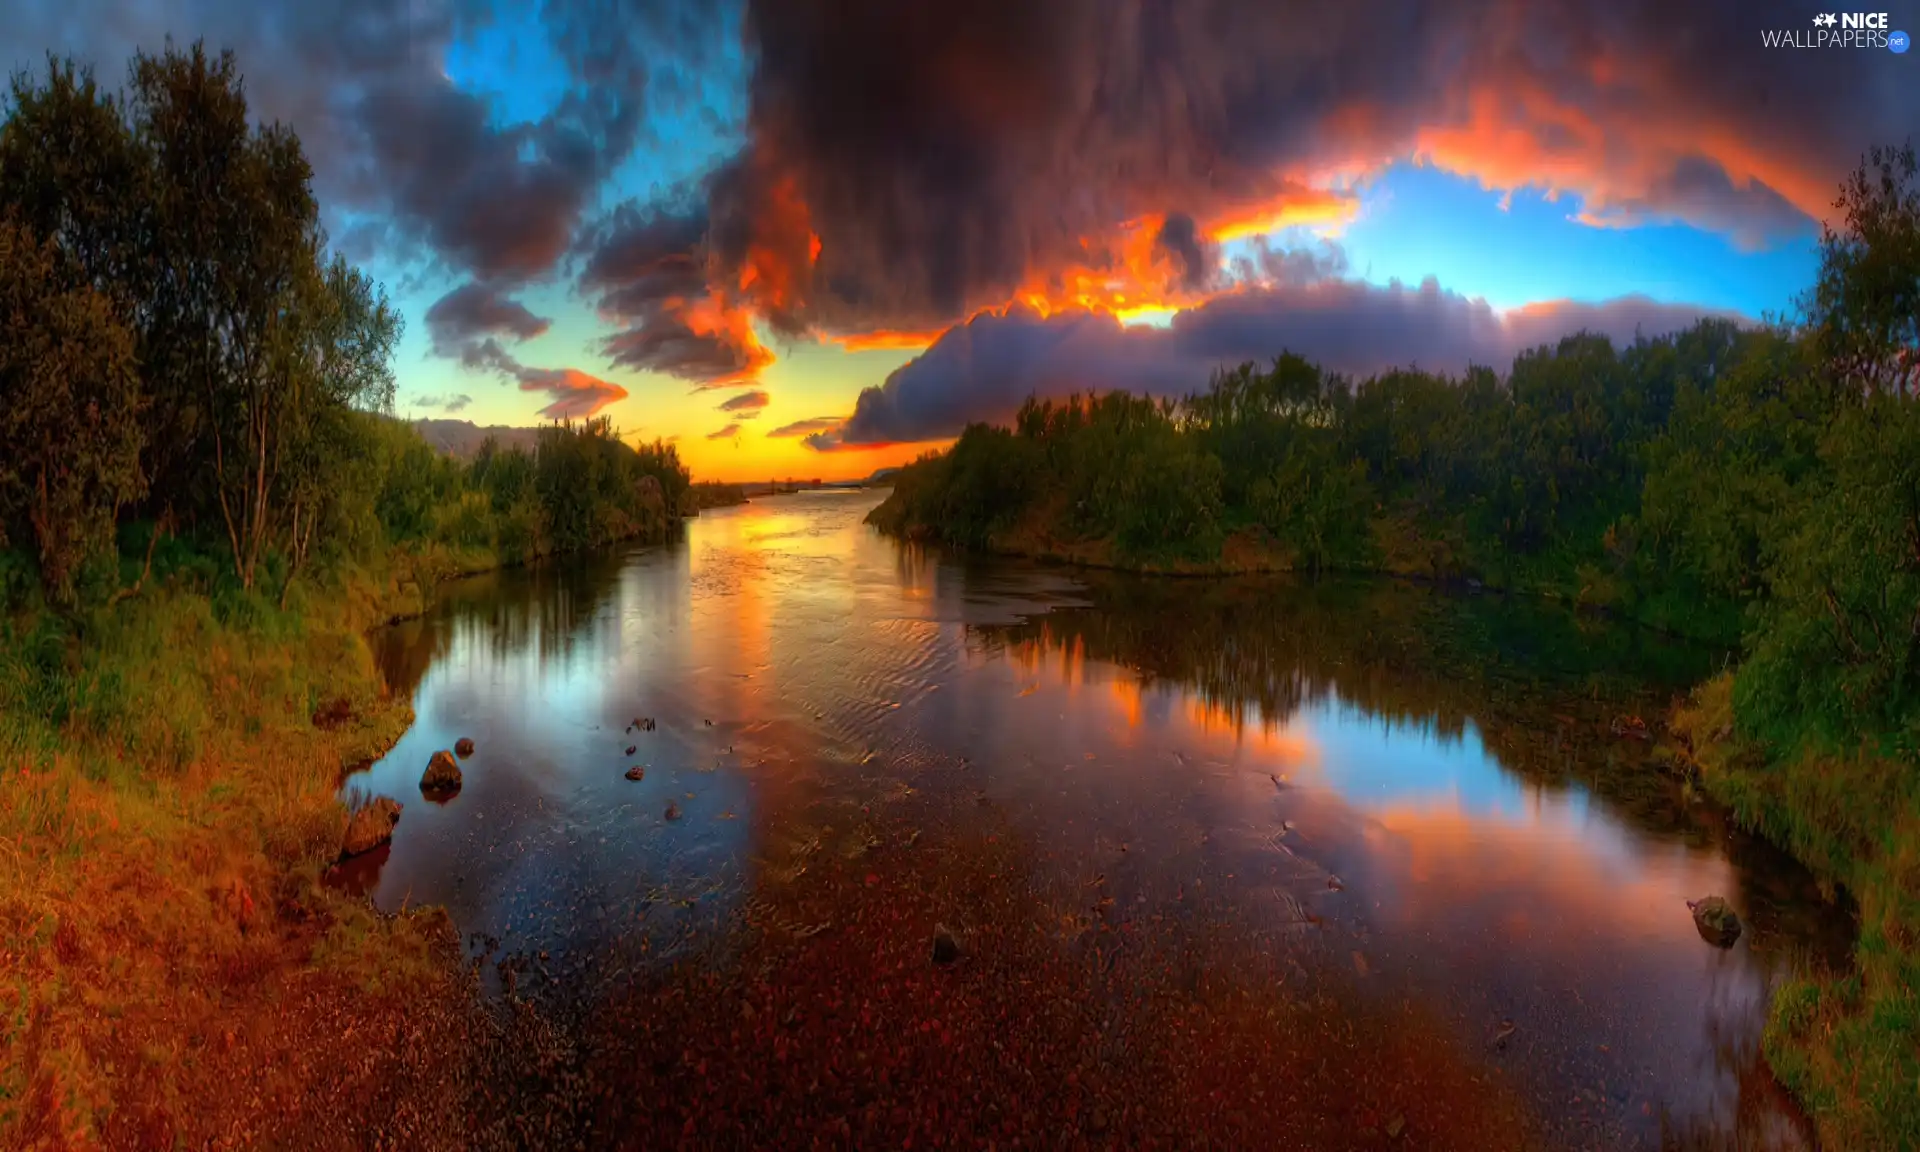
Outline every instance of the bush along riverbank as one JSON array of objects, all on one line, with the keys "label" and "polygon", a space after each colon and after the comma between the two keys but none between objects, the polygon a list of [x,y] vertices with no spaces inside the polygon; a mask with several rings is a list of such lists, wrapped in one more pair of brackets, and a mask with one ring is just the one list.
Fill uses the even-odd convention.
[{"label": "bush along riverbank", "polygon": [[1674,720],[1673,756],[1744,822],[1786,846],[1858,899],[1862,920],[1857,971],[1837,981],[1809,976],[1777,996],[1766,1046],[1776,1070],[1806,1103],[1832,1147],[1920,1147],[1920,695],[1920,185],[1912,146],[1872,151],[1840,189],[1836,224],[1823,236],[1819,271],[1795,323],[1744,328],[1719,320],[1622,348],[1586,333],[1520,355],[1503,379],[1481,368],[1457,378],[1408,369],[1351,382],[1293,355],[1219,374],[1204,391],[1173,401],[1120,394],[1028,401],[1009,427],[970,425],[951,448],[908,466],[868,521],[894,536],[1148,572],[1355,570],[1460,580],[1559,598],[1742,650],[1740,667],[1703,687]]},{"label": "bush along riverbank", "polygon": [[65,64],[13,80],[0,133],[0,467],[0,1143],[8,1147],[363,1146],[374,1131],[405,1146],[435,1147],[467,1129],[451,1079],[486,1033],[444,914],[380,917],[319,883],[342,846],[348,815],[337,798],[342,766],[380,754],[412,720],[408,704],[385,693],[364,638],[367,627],[424,610],[437,582],[455,575],[628,540],[664,540],[689,497],[690,479],[670,445],[628,445],[605,419],[543,428],[529,451],[486,444],[468,464],[441,456],[389,412],[399,321],[378,285],[328,250],[298,139],[252,122],[233,61],[191,48],[135,58],[124,98]]}]

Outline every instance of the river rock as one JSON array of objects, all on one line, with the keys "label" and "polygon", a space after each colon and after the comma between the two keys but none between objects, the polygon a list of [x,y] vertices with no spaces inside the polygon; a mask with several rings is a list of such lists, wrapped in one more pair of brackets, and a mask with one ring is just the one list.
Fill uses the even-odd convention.
[{"label": "river rock", "polygon": [[1702,900],[1688,902],[1696,927],[1703,939],[1719,947],[1731,947],[1742,931],[1741,921],[1727,901],[1717,896],[1711,896]]},{"label": "river rock", "polygon": [[644,779],[646,770],[644,766],[640,765],[634,765],[627,770],[625,774],[626,779],[632,781],[640,781]]},{"label": "river rock", "polygon": [[961,957],[961,951],[954,937],[943,928],[936,932],[932,948],[932,961],[937,965],[951,965]]},{"label": "river rock", "polygon": [[455,743],[454,750],[457,756],[464,758],[471,756],[475,750],[475,745],[473,739],[466,737],[461,737]]},{"label": "river rock", "polygon": [[403,808],[399,802],[386,797],[378,797],[351,814],[342,845],[342,857],[357,856],[373,850],[389,842]]},{"label": "river rock", "polygon": [[669,821],[674,821],[680,819],[681,813],[676,803],[670,803],[667,807],[664,814],[664,818]]},{"label": "river rock", "polygon": [[444,793],[458,790],[463,784],[462,772],[453,754],[443,749],[434,753],[420,783],[421,791],[429,793]]}]

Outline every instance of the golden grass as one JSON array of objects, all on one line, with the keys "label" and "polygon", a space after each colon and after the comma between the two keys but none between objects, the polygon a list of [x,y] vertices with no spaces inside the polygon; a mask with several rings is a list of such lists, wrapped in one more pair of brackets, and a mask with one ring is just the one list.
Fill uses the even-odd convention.
[{"label": "golden grass", "polygon": [[[320,871],[337,853],[345,815],[336,795],[342,765],[377,754],[411,722],[410,706],[385,696],[359,628],[408,606],[399,581],[352,585],[335,601],[298,603],[283,614],[250,597],[221,605],[195,592],[160,590],[101,612],[67,631],[43,618],[13,622],[0,673],[0,1146],[21,1147],[165,1146],[207,1128],[209,1101],[223,1094],[208,1078],[231,1063],[205,1055],[232,1040],[236,1014],[286,1001],[290,984],[317,972],[379,996],[446,964],[432,942],[446,935],[443,917],[385,921],[319,887]],[[325,731],[311,719],[325,705],[352,718]],[[273,1059],[269,1034],[254,1057]]]}]

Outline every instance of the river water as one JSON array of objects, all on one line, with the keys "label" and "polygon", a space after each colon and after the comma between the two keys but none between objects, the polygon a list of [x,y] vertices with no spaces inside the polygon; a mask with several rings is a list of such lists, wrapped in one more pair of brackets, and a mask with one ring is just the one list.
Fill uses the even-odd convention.
[{"label": "river water", "polygon": [[[862,1110],[871,1134],[911,1131],[918,1122],[877,1112],[863,1076],[884,1085],[888,1099],[930,1100],[915,1077],[998,1083],[1004,1066],[1019,1063],[1040,1104],[1026,1103],[1027,1146],[1797,1147],[1809,1146],[1804,1123],[1775,1084],[1758,1052],[1768,990],[1795,965],[1844,963],[1850,923],[1801,870],[1653,767],[1646,742],[1614,734],[1619,717],[1658,718],[1717,656],[1573,614],[1389,582],[1168,581],[943,556],[880,537],[861,522],[880,495],[805,492],[712,511],[687,525],[684,540],[563,565],[482,576],[448,588],[427,618],[383,630],[375,650],[391,687],[415,700],[417,722],[387,757],[350,776],[347,792],[390,794],[406,803],[392,846],[342,870],[380,906],[442,904],[485,960],[488,980],[588,1007],[587,1015],[653,1054],[622,1095],[656,1100],[724,1085],[729,1072],[691,1054],[715,1031],[712,1062],[760,1043],[731,1017],[763,1001],[802,1031],[817,1007],[864,989],[852,1022],[821,1009],[807,1080],[740,1072],[748,1097],[784,1084]],[[997,1087],[977,1086],[938,1127],[960,1147],[1011,1131]],[[463,763],[465,783],[450,801],[430,802],[417,782],[431,754],[469,736],[478,750]],[[1686,900],[1725,895],[1747,921],[1730,949],[1695,931]],[[921,1032],[961,1051],[892,1074],[868,1047],[917,1048]],[[661,983],[729,989],[725,1023]],[[663,1106],[640,1103],[600,1109],[601,1122],[633,1126]],[[950,969],[929,958],[934,933],[946,930],[966,955]],[[681,1006],[672,1041],[633,1041]],[[1044,1015],[1053,1030],[1013,1057],[1011,1044]],[[738,1114],[726,1122],[741,1144],[769,1142]],[[691,1103],[673,1112],[674,1132],[704,1124]],[[765,1054],[783,1062],[790,1041],[765,1037]],[[1150,1104],[1131,1085],[1153,1065]],[[837,1052],[858,1047],[858,1067],[841,1072]],[[969,1043],[1002,1055],[970,1064]]]}]

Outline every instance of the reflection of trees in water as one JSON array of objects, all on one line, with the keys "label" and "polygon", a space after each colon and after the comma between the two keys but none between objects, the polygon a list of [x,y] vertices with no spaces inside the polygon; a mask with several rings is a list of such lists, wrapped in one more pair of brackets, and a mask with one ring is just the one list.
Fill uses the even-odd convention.
[{"label": "reflection of trees in water", "polygon": [[618,642],[619,616],[602,612],[620,585],[621,559],[612,555],[578,558],[489,573],[446,584],[437,590],[436,606],[424,617],[393,625],[376,636],[374,644],[381,672],[393,693],[411,696],[430,668],[460,644],[470,652],[483,652],[500,661],[532,651],[543,665],[568,659],[583,645],[604,646]]},{"label": "reflection of trees in water", "polygon": [[1753,986],[1754,973],[1730,952],[1718,952],[1713,958],[1702,1015],[1706,1046],[1702,1082],[1713,1085],[1713,1099],[1704,1110],[1680,1120],[1661,1115],[1661,1146],[1674,1152],[1783,1152],[1815,1148],[1812,1125],[1773,1075],[1764,1058],[1761,1041],[1762,1019],[1754,1000],[1762,992]]},{"label": "reflection of trees in water", "polygon": [[1145,682],[1174,682],[1238,724],[1278,725],[1299,709],[1334,696],[1381,719],[1457,740],[1471,721],[1503,763],[1530,776],[1558,778],[1630,750],[1624,742],[1597,737],[1618,714],[1661,704],[1707,666],[1707,654],[1660,642],[1644,630],[1618,627],[1540,604],[1494,598],[1467,598],[1393,581],[1343,581],[1314,585],[1276,581],[1150,581],[1113,578],[1094,582],[1095,610],[1057,612],[1015,625],[974,628],[972,642],[1030,656],[1082,646],[1086,656],[1136,669]]},{"label": "reflection of trees in water", "polygon": [[1463,596],[1400,581],[1156,580],[1109,576],[1088,581],[1097,609],[1056,611],[1019,624],[970,628],[969,643],[1027,660],[1071,658],[1072,653],[1134,669],[1144,682],[1176,685],[1234,723],[1276,726],[1331,695],[1386,722],[1449,740],[1460,739],[1470,722],[1501,765],[1530,781],[1547,785],[1579,784],[1610,802],[1637,826],[1705,848],[1715,831],[1690,817],[1671,778],[1649,769],[1649,745],[1612,735],[1611,723],[1621,715],[1640,715],[1657,724],[1675,696],[1710,670],[1714,654],[1649,632],[1521,598]]}]

